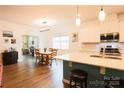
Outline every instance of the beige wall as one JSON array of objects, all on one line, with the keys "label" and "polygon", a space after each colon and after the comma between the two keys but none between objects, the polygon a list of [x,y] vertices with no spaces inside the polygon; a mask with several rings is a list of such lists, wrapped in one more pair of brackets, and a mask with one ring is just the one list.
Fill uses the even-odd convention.
[{"label": "beige wall", "polygon": [[[39,36],[39,29],[33,27],[22,25],[9,22],[5,21],[0,21],[0,52],[2,52],[4,50],[10,48],[8,47],[13,47],[17,49],[18,52],[19,50],[19,56],[21,54],[22,42],[22,35],[26,35]],[[12,31],[14,35],[13,39],[14,37],[16,40],[16,44],[11,44],[9,40],[9,43],[5,43],[4,40],[6,38],[3,38],[2,33],[4,31]],[[10,41],[10,38],[9,39]]]}]

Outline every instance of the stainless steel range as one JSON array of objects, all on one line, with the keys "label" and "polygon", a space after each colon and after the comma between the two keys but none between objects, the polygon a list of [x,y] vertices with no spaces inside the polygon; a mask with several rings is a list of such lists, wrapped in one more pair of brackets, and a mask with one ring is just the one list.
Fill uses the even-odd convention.
[{"label": "stainless steel range", "polygon": [[118,47],[114,47],[111,45],[106,45],[105,48],[101,48],[100,51],[100,53],[103,53],[107,55],[111,55],[120,56],[121,54]]}]

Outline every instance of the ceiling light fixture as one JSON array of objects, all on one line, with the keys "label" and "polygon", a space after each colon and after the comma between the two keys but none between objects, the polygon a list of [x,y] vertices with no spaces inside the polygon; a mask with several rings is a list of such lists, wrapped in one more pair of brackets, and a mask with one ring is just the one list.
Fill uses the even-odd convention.
[{"label": "ceiling light fixture", "polygon": [[100,21],[104,21],[105,19],[105,15],[106,17],[104,10],[103,11],[103,7],[102,5],[99,13],[99,19]]},{"label": "ceiling light fixture", "polygon": [[79,6],[77,4],[77,8],[76,21],[76,26],[80,26],[80,17],[79,10]]},{"label": "ceiling light fixture", "polygon": [[43,21],[42,24],[47,24],[47,21]]}]

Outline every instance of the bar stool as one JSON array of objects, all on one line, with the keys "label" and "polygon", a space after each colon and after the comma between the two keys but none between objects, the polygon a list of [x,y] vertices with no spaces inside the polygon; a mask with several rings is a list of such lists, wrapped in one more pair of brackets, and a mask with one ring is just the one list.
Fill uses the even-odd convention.
[{"label": "bar stool", "polygon": [[72,86],[72,82],[74,82],[74,87],[76,88],[78,86],[82,88],[83,88],[83,83],[86,89],[87,85],[87,75],[88,77],[87,72],[84,71],[79,69],[73,69],[75,70],[71,70],[70,77],[70,89],[73,85]]}]

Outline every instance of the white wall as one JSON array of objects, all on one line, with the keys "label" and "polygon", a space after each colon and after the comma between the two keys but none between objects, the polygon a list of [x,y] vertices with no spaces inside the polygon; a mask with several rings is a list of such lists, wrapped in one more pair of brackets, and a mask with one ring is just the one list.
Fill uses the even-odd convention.
[{"label": "white wall", "polygon": [[[99,51],[100,47],[100,45],[96,43],[89,43],[87,44],[83,43],[84,38],[91,39],[89,38],[93,37],[91,38],[95,40],[95,42],[99,42],[101,41],[96,39],[100,39],[100,33],[118,32],[119,32],[119,20],[117,14],[110,14],[112,15],[107,15],[106,20],[104,22],[100,22],[98,19],[90,20],[92,21],[82,22],[80,27],[75,26],[75,22],[73,22],[69,23],[69,24],[65,22],[65,24],[60,24],[52,28],[51,31],[45,32],[45,44],[47,48],[52,47],[52,37],[56,35],[69,35],[70,37],[70,45],[69,43],[70,47],[69,50],[63,51],[62,50],[58,53],[64,53],[76,51]],[[78,32],[79,36],[79,41],[74,43],[72,42],[71,41],[71,36],[73,32]],[[123,48],[122,50],[123,45],[124,46],[121,42],[120,46],[121,48],[121,51],[124,50]],[[95,33],[94,36],[92,34],[94,33]],[[92,33],[91,36],[90,33]]]},{"label": "white wall", "polygon": [[[5,51],[3,50],[10,48],[8,47],[12,47],[16,48],[19,53],[19,56],[21,54],[22,42],[22,35],[27,35],[38,36],[38,38],[40,34],[39,33],[39,29],[34,27],[27,26],[13,23],[5,21],[1,21],[0,19],[0,52]],[[9,43],[5,43],[4,41],[5,37],[4,39],[2,35],[3,31],[12,31],[14,36],[13,38],[17,39],[16,40],[16,44],[11,44],[10,41],[10,37],[9,39]]]},{"label": "white wall", "polygon": [[80,31],[80,27],[75,26],[75,23],[71,24],[65,24],[67,23],[63,24],[65,25],[61,24],[51,27],[51,30],[50,31],[42,32],[42,33],[44,36],[44,45],[46,46],[43,46],[48,48],[52,47],[52,39],[55,35],[56,36],[68,35],[70,38],[69,50],[59,50],[59,54],[61,54],[70,52],[74,51],[72,52],[80,51],[81,49],[81,42],[80,41],[76,42],[72,42],[71,37],[73,32],[80,32],[79,29]]}]

